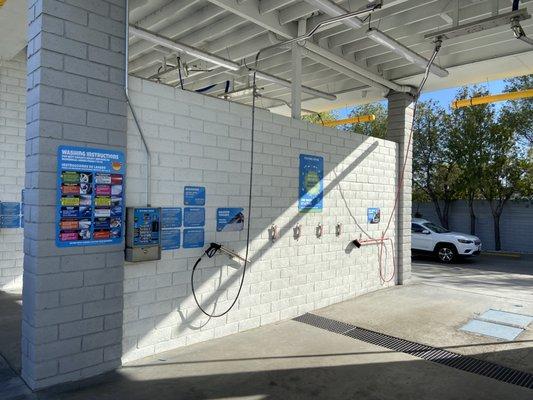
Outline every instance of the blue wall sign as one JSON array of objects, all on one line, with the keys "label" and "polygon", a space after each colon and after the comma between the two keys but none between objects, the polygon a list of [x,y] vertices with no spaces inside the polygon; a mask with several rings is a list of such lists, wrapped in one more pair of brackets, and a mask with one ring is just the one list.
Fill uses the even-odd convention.
[{"label": "blue wall sign", "polygon": [[376,224],[380,222],[380,216],[381,216],[380,212],[380,208],[368,208],[367,211],[367,222],[371,224]]},{"label": "blue wall sign", "polygon": [[324,167],[324,161],[323,157],[319,156],[300,154],[299,163],[299,197],[298,208],[300,212],[321,212],[323,208],[323,189]]},{"label": "blue wall sign", "polygon": [[205,224],[205,208],[201,207],[184,207],[184,227],[203,227]]},{"label": "blue wall sign", "polygon": [[174,250],[180,248],[180,243],[181,229],[169,228],[162,228],[161,233],[161,242],[162,250]]},{"label": "blue wall sign", "polygon": [[193,228],[191,229],[184,229],[183,236],[183,248],[203,248],[205,241],[204,236],[204,229]]},{"label": "blue wall sign", "polygon": [[19,202],[0,202],[0,228],[21,228],[21,206]]},{"label": "blue wall sign", "polygon": [[243,208],[218,208],[216,216],[217,218],[217,231],[220,232],[238,231],[242,231],[244,227],[244,217]]},{"label": "blue wall sign", "polygon": [[206,202],[206,192],[205,187],[189,186],[185,186],[184,191],[184,205],[197,206],[204,206]]},{"label": "blue wall sign", "polygon": [[57,166],[56,246],[61,247],[120,244],[123,238],[125,161],[123,152],[100,149],[80,147],[60,146],[58,150]]},{"label": "blue wall sign", "polygon": [[162,250],[170,250],[179,249],[181,244],[180,241],[182,221],[182,207],[175,207],[171,208],[161,208],[161,240]]}]

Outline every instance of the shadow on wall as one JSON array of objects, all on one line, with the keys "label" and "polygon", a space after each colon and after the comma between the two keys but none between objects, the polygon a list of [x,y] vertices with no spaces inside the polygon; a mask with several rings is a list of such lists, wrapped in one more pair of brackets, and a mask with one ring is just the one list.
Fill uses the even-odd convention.
[{"label": "shadow on wall", "polygon": [[[125,367],[120,374],[115,374],[110,381],[71,392],[49,395],[42,393],[42,400],[87,400],[91,399],[108,400],[122,399],[137,400],[153,398],[164,399],[212,400],[219,399],[243,399],[272,400],[276,399],[307,400],[311,398],[328,400],[335,399],[435,399],[511,399],[518,400],[531,398],[532,390],[425,361],[396,353],[372,352],[324,354],[279,357],[275,360],[259,358],[246,358],[203,360],[201,354],[193,357],[196,361],[185,363],[176,362],[171,365],[156,362],[138,367]],[[527,356],[522,349],[500,352],[503,358],[515,358]],[[374,357],[377,362],[368,362],[369,357]],[[483,358],[483,354],[479,354],[477,358]]]},{"label": "shadow on wall", "polygon": [[[328,185],[324,187],[324,197],[332,190],[338,189],[338,183],[351,172],[371,153],[377,148],[378,144],[374,142],[350,164],[350,167],[346,169],[332,180]],[[241,276],[241,270],[237,270],[235,273],[228,277],[226,281],[222,282],[222,272],[220,278],[220,287],[219,291],[215,292],[201,302],[204,309],[210,309],[211,305],[213,312],[217,312],[217,303],[220,291],[225,291],[239,280]],[[280,228],[280,240],[287,235],[292,235],[293,231],[293,226],[297,223],[304,217],[305,213],[301,213],[288,220],[290,221]],[[203,316],[202,312],[197,308],[193,313],[183,320],[183,324],[178,327],[178,332],[183,332],[186,327],[197,329],[193,325],[198,318]],[[255,254],[251,258],[251,270],[253,267],[253,263],[259,260],[265,256],[271,247],[271,243],[267,241],[261,247],[255,250]],[[252,231],[256,232],[256,237],[264,230],[260,227],[253,227]],[[334,169],[329,170],[325,170],[325,175],[329,175]],[[246,249],[244,246],[237,251],[242,252]],[[253,226],[253,206],[251,218]],[[211,278],[203,279],[204,282]],[[346,204],[346,208],[351,212]],[[201,286],[202,281],[199,282]]]}]

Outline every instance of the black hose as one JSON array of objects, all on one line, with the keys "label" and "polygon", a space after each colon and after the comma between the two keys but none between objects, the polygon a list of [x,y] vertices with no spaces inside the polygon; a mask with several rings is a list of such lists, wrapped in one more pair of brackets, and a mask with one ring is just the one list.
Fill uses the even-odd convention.
[{"label": "black hose", "polygon": [[191,286],[193,297],[198,307],[202,313],[211,318],[217,318],[225,315],[234,307],[238,300],[243,286],[248,262],[250,243],[251,219],[252,198],[253,188],[253,177],[254,155],[255,120],[256,102],[256,72],[254,69],[253,78],[253,88],[252,111],[251,134],[250,174],[249,183],[248,210],[248,220],[246,238],[246,246],[243,269],[238,291],[232,303],[224,312],[217,314],[207,312],[200,304],[197,298],[194,283],[195,272],[204,255],[206,255],[210,258],[214,257],[219,250],[221,246],[212,242],[210,246],[196,262],[193,267],[191,275]]},{"label": "black hose", "polygon": [[512,7],[512,11],[517,11],[519,7],[519,4],[520,0],[513,0]]}]

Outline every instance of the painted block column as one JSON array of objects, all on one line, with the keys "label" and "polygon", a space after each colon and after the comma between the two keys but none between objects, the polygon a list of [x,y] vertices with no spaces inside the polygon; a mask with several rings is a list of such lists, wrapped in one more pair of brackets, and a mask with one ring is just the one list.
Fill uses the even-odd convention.
[{"label": "painted block column", "polygon": [[28,0],[28,51],[26,153],[26,199],[24,241],[22,376],[32,389],[39,389],[61,383],[83,379],[114,369],[120,365],[123,313],[123,245],[58,248],[55,243],[57,146],[66,145],[124,151],[126,146],[126,105],[124,99],[124,28],[125,0]]},{"label": "painted block column", "polygon": [[[399,192],[396,215],[397,243],[397,266],[398,270],[397,283],[402,284],[406,283],[411,277],[411,219],[412,197],[412,137],[410,141],[410,135],[413,122],[414,112],[414,97],[410,94],[406,93],[390,92],[388,96],[388,126],[387,139],[399,143],[398,166],[398,176],[397,181],[401,186]],[[405,163],[405,169],[402,182],[400,182],[402,170]]]}]

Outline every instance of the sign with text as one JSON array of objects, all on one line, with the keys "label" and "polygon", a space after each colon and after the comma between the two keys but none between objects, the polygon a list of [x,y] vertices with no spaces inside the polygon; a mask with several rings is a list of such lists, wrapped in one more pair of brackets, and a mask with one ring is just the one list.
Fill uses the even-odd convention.
[{"label": "sign with text", "polygon": [[300,212],[321,212],[323,209],[323,189],[324,167],[324,161],[323,157],[319,156],[300,154],[299,163],[299,195],[298,208]]}]

